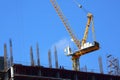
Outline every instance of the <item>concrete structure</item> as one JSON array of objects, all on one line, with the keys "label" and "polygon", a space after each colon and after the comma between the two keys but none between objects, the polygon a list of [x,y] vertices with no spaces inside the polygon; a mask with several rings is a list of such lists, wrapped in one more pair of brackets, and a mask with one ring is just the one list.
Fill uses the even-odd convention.
[{"label": "concrete structure", "polygon": [[0,71],[4,70],[4,57],[0,57]]},{"label": "concrete structure", "polygon": [[[54,51],[55,55],[54,53],[56,59],[55,60],[55,68],[52,68],[51,53],[49,49],[48,56],[48,61],[50,61],[49,63],[49,67],[50,68],[46,67],[41,66],[39,58],[39,49],[37,44],[37,57],[38,55],[37,60],[38,64],[36,66],[34,62],[33,52],[32,45],[30,48],[30,58],[31,62],[30,66],[24,65],[17,63],[19,64],[14,64],[12,53],[12,45],[10,45],[10,62],[9,60],[9,56],[7,56],[7,46],[8,45],[4,44],[4,56],[0,57],[0,80],[120,80],[120,76],[116,75],[100,73],[87,72],[87,68],[85,65],[85,71],[78,71],[68,70],[58,66],[57,53],[56,47],[55,49],[55,53]],[[12,44],[11,41],[10,43]]]},{"label": "concrete structure", "polygon": [[[19,64],[14,64],[7,72],[1,71],[0,72],[0,80],[116,80],[120,80],[120,76],[111,75],[103,74],[95,73],[85,72],[75,71],[63,69],[49,68],[44,67],[40,66],[27,66]],[[7,73],[7,76],[5,76],[6,75]],[[5,78],[7,77],[7,79]]]}]

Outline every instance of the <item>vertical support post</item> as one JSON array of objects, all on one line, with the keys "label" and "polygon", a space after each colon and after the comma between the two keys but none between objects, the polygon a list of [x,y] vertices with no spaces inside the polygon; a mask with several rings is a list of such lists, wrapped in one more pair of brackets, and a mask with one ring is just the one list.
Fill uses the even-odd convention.
[{"label": "vertical support post", "polygon": [[95,80],[95,76],[92,76],[92,80]]},{"label": "vertical support post", "polygon": [[78,80],[78,78],[77,74],[78,73],[74,74],[74,80]]},{"label": "vertical support post", "polygon": [[39,51],[39,46],[37,42],[36,46],[37,52],[37,62],[38,66],[40,66],[40,62]]},{"label": "vertical support post", "polygon": [[57,69],[58,67],[58,59],[56,46],[55,45],[54,49],[55,61],[55,65]]},{"label": "vertical support post", "polygon": [[9,73],[7,71],[4,75],[4,80],[9,80]]},{"label": "vertical support post", "polygon": [[4,47],[4,70],[6,71],[8,67],[7,54],[7,46],[5,42]]},{"label": "vertical support post", "polygon": [[87,72],[87,66],[85,64],[85,72]]},{"label": "vertical support post", "polygon": [[73,70],[78,71],[80,70],[79,58],[76,58],[72,59],[72,66],[73,64],[72,68],[73,66]]},{"label": "vertical support post", "polygon": [[30,48],[30,54],[31,62],[31,66],[34,66],[34,62],[33,53],[32,45]]},{"label": "vertical support post", "polygon": [[100,55],[98,59],[99,63],[100,73],[103,74],[104,73],[103,70],[102,58]]},{"label": "vertical support post", "polygon": [[14,65],[13,64],[13,58],[12,47],[12,43],[11,39],[9,40],[10,46],[10,66]]},{"label": "vertical support post", "polygon": [[52,64],[51,57],[51,51],[49,49],[48,54],[48,56],[49,68],[52,68]]},{"label": "vertical support post", "polygon": [[14,68],[12,67],[10,68],[11,74],[11,80],[14,80]]}]

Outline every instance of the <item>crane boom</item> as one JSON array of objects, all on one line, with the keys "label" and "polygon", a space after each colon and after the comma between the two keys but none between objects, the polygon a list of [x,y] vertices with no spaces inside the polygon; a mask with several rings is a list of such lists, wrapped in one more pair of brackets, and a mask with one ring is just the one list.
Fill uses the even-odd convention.
[{"label": "crane boom", "polygon": [[73,41],[77,46],[80,50],[81,47],[80,42],[73,33],[72,28],[71,30],[70,24],[69,24],[67,19],[62,12],[59,6],[56,1],[57,0],[50,0],[52,4],[58,15],[62,21],[66,29],[73,40]]}]

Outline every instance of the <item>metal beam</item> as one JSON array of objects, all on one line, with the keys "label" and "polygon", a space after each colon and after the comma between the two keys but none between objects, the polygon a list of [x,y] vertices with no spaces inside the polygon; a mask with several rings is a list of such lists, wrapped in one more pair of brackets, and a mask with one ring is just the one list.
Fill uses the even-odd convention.
[{"label": "metal beam", "polygon": [[10,46],[10,66],[14,65],[13,64],[13,56],[12,47],[12,43],[11,39],[9,40]]},{"label": "metal beam", "polygon": [[54,49],[55,61],[55,65],[57,69],[58,67],[58,59],[56,46],[55,45]]},{"label": "metal beam", "polygon": [[32,45],[30,48],[30,54],[31,62],[31,66],[32,66],[36,65],[34,63],[33,52]]},{"label": "metal beam", "polygon": [[49,49],[48,54],[48,56],[49,68],[52,68],[52,64],[51,55],[51,51]]},{"label": "metal beam", "polygon": [[4,47],[4,70],[6,71],[8,67],[7,54],[7,46],[5,42]]},{"label": "metal beam", "polygon": [[36,49],[37,55],[37,65],[40,66],[40,62],[39,51],[39,46],[37,42],[36,47],[37,51]]}]

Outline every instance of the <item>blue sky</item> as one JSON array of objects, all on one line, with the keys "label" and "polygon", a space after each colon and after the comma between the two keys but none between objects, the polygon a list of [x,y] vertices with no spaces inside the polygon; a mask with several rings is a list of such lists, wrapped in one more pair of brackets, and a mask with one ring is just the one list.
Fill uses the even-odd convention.
[{"label": "blue sky", "polygon": [[[38,41],[40,50],[41,65],[46,66],[48,66],[48,58],[47,54],[49,49],[51,49],[52,54],[53,68],[54,66],[54,57],[53,53],[54,51],[53,49],[55,45],[56,45],[58,52],[58,57],[59,65],[65,66],[65,68],[70,69],[72,68],[72,64],[70,58],[65,56],[63,50],[67,45],[71,44],[73,49],[77,49],[74,44],[69,40],[71,39],[64,27],[64,26],[55,11],[52,5],[49,0],[1,0],[0,3],[0,56],[2,56],[4,52],[3,45],[5,43],[7,43],[7,51],[9,55],[9,38],[11,38],[13,43],[13,48],[14,62],[19,63],[17,62],[24,64],[29,64],[30,60],[30,55],[29,57],[30,50],[30,46],[33,46],[34,54],[34,59],[36,59],[36,44]],[[120,30],[119,24],[120,14],[120,9],[119,11],[120,5],[120,1],[118,0],[98,0],[93,1],[89,0],[76,0],[80,3],[89,11],[94,15],[94,23],[97,41],[99,42],[101,47],[98,51],[82,56],[80,59],[81,68],[85,66],[85,65],[90,69],[94,69],[95,71],[99,71],[98,62],[98,56],[102,56],[103,59],[104,71],[106,71],[106,54],[111,54],[119,58],[120,60],[120,53],[119,55],[120,49],[119,50],[120,40],[120,36],[119,38]],[[81,40],[83,36],[84,31],[87,20],[86,13],[83,12],[83,10],[79,9],[72,0],[57,0],[57,1],[61,8],[64,14],[67,18],[76,36]],[[92,35],[90,33],[88,39],[89,40],[91,40]]]}]

